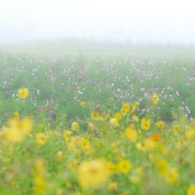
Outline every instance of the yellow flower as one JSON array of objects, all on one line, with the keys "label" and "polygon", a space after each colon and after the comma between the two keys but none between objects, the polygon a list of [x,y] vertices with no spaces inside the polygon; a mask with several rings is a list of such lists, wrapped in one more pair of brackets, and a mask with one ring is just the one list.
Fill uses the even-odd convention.
[{"label": "yellow flower", "polygon": [[28,89],[26,88],[21,88],[19,89],[18,90],[18,97],[24,99],[28,96]]},{"label": "yellow flower", "polygon": [[8,126],[17,128],[22,133],[25,135],[29,134],[32,128],[32,119],[30,117],[26,117],[22,119],[23,120],[12,119],[8,121]]},{"label": "yellow flower", "polygon": [[125,174],[129,172],[130,168],[132,167],[131,163],[127,160],[123,160],[119,162],[117,167],[119,172],[121,172]]},{"label": "yellow flower", "polygon": [[114,118],[118,120],[118,121],[122,119],[122,116],[120,112],[116,112],[118,113],[115,113]]},{"label": "yellow flower", "polygon": [[106,121],[109,116],[109,114],[104,113],[102,114],[101,115],[99,120],[104,121]]},{"label": "yellow flower", "polygon": [[123,104],[122,108],[127,114],[130,110],[130,105],[128,103],[124,103],[126,104]]},{"label": "yellow flower", "polygon": [[97,145],[98,148],[101,148],[103,144],[102,141],[98,140]]},{"label": "yellow flower", "polygon": [[141,128],[144,130],[148,130],[150,128],[151,122],[150,124],[150,119],[144,117],[141,121]]},{"label": "yellow flower", "polygon": [[98,160],[87,161],[82,162],[78,168],[78,181],[81,187],[84,188],[84,189],[93,187],[94,188],[98,188],[99,186],[107,181],[109,177],[109,172],[107,168],[106,163],[105,161],[101,159],[96,159]]},{"label": "yellow flower", "polygon": [[128,113],[124,110],[123,106],[120,110],[121,114],[124,116],[128,115],[126,114]]},{"label": "yellow flower", "polygon": [[132,105],[132,109],[131,114],[135,112],[135,111],[139,105],[139,102],[136,102]]},{"label": "yellow flower", "polygon": [[72,129],[76,131],[77,132],[78,132],[80,128],[78,123],[77,122],[73,122],[71,125]]},{"label": "yellow flower", "polygon": [[46,188],[46,181],[44,177],[39,175],[38,175],[34,177],[34,181],[35,191],[39,194],[45,194]]},{"label": "yellow flower", "polygon": [[30,117],[26,117],[21,120],[16,119],[12,119],[8,121],[7,135],[7,139],[10,141],[17,142],[21,142],[23,140],[25,136],[31,132],[32,126],[32,119]]},{"label": "yellow flower", "polygon": [[49,136],[45,135],[45,133],[40,132],[36,134],[36,140],[38,144],[42,145],[47,141],[48,137]]},{"label": "yellow flower", "polygon": [[138,122],[139,122],[139,118],[135,115],[132,116],[133,121]]},{"label": "yellow flower", "polygon": [[63,193],[63,189],[61,188],[57,188],[56,191],[56,195],[62,195]]},{"label": "yellow flower", "polygon": [[164,130],[165,128],[165,122],[160,120],[160,121],[157,122],[156,125],[159,130]]},{"label": "yellow flower", "polygon": [[75,170],[78,166],[78,161],[74,159],[73,159],[71,163],[70,162],[69,167],[71,170]]},{"label": "yellow flower", "polygon": [[143,144],[139,142],[139,143],[136,144],[136,148],[140,151],[144,151],[144,149]]},{"label": "yellow flower", "polygon": [[156,148],[157,144],[155,141],[149,138],[145,138],[147,139],[144,139],[143,144],[143,149],[146,151],[152,151]]},{"label": "yellow flower", "polygon": [[19,142],[23,141],[24,137],[24,133],[23,135],[22,133],[18,128],[14,127],[11,128],[10,127],[6,133],[6,138],[10,141],[15,142]]},{"label": "yellow flower", "polygon": [[89,152],[90,148],[90,144],[89,140],[88,140],[84,138],[81,140],[81,147],[83,150],[84,151],[87,153]]},{"label": "yellow flower", "polygon": [[119,127],[119,124],[117,119],[115,118],[111,118],[109,122],[110,125],[114,127]]},{"label": "yellow flower", "polygon": [[125,130],[125,134],[130,141],[135,142],[137,140],[138,136],[138,134],[136,130],[132,128],[128,128]]},{"label": "yellow flower", "polygon": [[95,124],[91,124],[93,123],[88,122],[88,129],[92,131],[93,132],[95,128],[94,125]]},{"label": "yellow flower", "polygon": [[187,130],[185,130],[185,135],[186,139],[188,139],[189,140],[194,138],[195,136],[195,129],[191,129],[191,128]]},{"label": "yellow flower", "polygon": [[125,191],[120,194],[121,195],[129,195],[129,192]]},{"label": "yellow flower", "polygon": [[86,106],[86,102],[85,101],[81,101],[80,104],[83,108],[84,107]]},{"label": "yellow flower", "polygon": [[119,185],[115,182],[111,183],[110,183],[107,188],[107,190],[112,191],[113,191],[117,190],[118,186]]},{"label": "yellow flower", "polygon": [[94,111],[91,112],[91,118],[96,121],[99,121],[100,119],[99,113],[98,112],[94,110]]},{"label": "yellow flower", "polygon": [[152,97],[152,101],[153,105],[156,105],[158,103],[159,99],[159,98],[157,94],[153,94]]},{"label": "yellow flower", "polygon": [[156,166],[160,175],[163,176],[165,176],[167,174],[168,170],[168,164],[166,160],[162,159],[157,159],[155,163]]},{"label": "yellow flower", "polygon": [[119,149],[116,143],[112,143],[111,148],[114,153],[118,153]]},{"label": "yellow flower", "polygon": [[[73,187],[72,183],[68,182],[66,184],[66,189],[73,189]],[[74,193],[74,195],[75,195],[75,194]]]},{"label": "yellow flower", "polygon": [[80,137],[78,136],[73,136],[75,137],[70,137],[70,139],[66,140],[66,144],[70,150],[74,151],[72,152],[77,152],[77,149],[80,145]]},{"label": "yellow flower", "polygon": [[69,138],[72,134],[72,132],[68,130],[65,130],[63,134],[64,139],[65,139]]},{"label": "yellow flower", "polygon": [[63,153],[60,149],[57,153],[58,160],[61,161],[65,159],[63,155]]},{"label": "yellow flower", "polygon": [[195,195],[195,185],[190,185],[187,190],[187,195]]},{"label": "yellow flower", "polygon": [[15,111],[13,115],[14,115],[14,119],[19,119],[19,115],[18,111]]},{"label": "yellow flower", "polygon": [[45,173],[45,164],[43,160],[41,159],[39,159],[35,162],[34,167],[34,174],[44,175]]},{"label": "yellow flower", "polygon": [[178,124],[174,124],[176,125],[173,125],[173,129],[174,133],[178,133],[180,129],[180,126]]},{"label": "yellow flower", "polygon": [[116,172],[117,168],[115,164],[111,162],[108,162],[107,165],[107,167],[110,172],[111,173],[112,173]]},{"label": "yellow flower", "polygon": [[32,123],[33,125],[32,119],[30,117],[26,117],[22,119],[21,122],[22,122],[20,128],[21,131],[26,135],[30,133],[32,128]]},{"label": "yellow flower", "polygon": [[161,140],[161,136],[159,134],[155,133],[152,134],[148,137],[152,140],[157,142]]},{"label": "yellow flower", "polygon": [[33,177],[35,192],[39,194],[45,194],[46,189],[46,185],[45,174],[46,174],[45,169],[45,165],[43,160],[41,159],[40,159],[36,161],[34,167],[34,179]]},{"label": "yellow flower", "polygon": [[177,169],[174,167],[169,167],[166,176],[165,174],[165,178],[167,181],[168,182],[172,184],[176,182],[178,179],[179,175]]}]

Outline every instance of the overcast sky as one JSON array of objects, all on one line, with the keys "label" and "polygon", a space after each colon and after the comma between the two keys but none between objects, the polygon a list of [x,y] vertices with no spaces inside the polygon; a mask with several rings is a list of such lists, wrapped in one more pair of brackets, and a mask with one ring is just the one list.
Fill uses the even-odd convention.
[{"label": "overcast sky", "polygon": [[41,38],[54,38],[71,36],[73,35],[77,37],[89,37],[93,36],[101,39],[105,38],[116,39],[124,39],[128,38],[132,41],[141,41],[164,42],[193,43],[195,44],[195,14],[193,1],[187,0],[183,1],[175,0],[101,0],[92,1],[94,0],[2,0],[0,7],[0,31],[1,35],[0,41],[10,41]]}]

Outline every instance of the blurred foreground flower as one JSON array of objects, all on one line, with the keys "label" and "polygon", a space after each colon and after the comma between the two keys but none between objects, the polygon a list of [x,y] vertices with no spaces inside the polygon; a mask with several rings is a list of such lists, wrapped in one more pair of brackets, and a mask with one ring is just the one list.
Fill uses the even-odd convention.
[{"label": "blurred foreground flower", "polygon": [[195,185],[191,185],[191,187],[190,185],[187,191],[187,195],[194,195],[195,193]]},{"label": "blurred foreground flower", "polygon": [[110,173],[109,175],[109,170],[107,169],[107,165],[105,161],[106,160],[100,159],[96,159],[98,160],[94,160],[86,162],[82,162],[78,169],[78,180],[81,187],[86,189],[92,187],[97,188],[102,184],[108,180]]},{"label": "blurred foreground flower", "polygon": [[9,141],[18,142],[19,142],[23,141],[24,137],[30,133],[32,128],[32,119],[30,117],[26,117],[21,120],[19,120],[15,118],[8,121],[8,126],[6,136]]},{"label": "blurred foreground flower", "polygon": [[117,190],[118,186],[119,185],[115,182],[111,183],[110,183],[107,188],[107,190],[112,191],[113,191]]}]

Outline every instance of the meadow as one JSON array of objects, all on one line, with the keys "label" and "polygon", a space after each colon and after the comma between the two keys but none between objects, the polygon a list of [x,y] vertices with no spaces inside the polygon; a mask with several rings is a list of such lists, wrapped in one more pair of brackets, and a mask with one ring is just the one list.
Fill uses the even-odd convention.
[{"label": "meadow", "polygon": [[128,47],[124,45],[115,47],[102,45],[98,46],[89,45],[57,45],[52,42],[43,44],[7,45],[1,47],[0,60],[1,73],[0,80],[0,179],[0,194],[5,195],[36,194],[55,195],[90,195],[94,194],[111,195],[185,195],[195,195],[195,160],[194,156],[195,148],[195,49],[190,47],[174,47],[168,46],[164,47],[154,46],[149,48],[143,45]]}]

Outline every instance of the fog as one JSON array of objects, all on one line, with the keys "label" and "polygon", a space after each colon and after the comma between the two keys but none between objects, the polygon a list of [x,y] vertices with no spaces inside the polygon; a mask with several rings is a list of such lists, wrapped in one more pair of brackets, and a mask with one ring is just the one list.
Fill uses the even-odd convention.
[{"label": "fog", "polygon": [[115,0],[101,0],[95,1],[91,0],[49,0],[16,0],[1,1],[0,12],[0,43],[19,42],[28,40],[45,39],[55,39],[74,36],[81,38],[95,37],[99,39],[123,40],[128,39],[131,41],[136,42],[140,41],[166,43],[168,42],[189,44],[191,43],[195,44],[195,14],[193,1],[187,0],[183,1],[169,0],[160,1],[156,0],[139,0],[135,1]]}]

